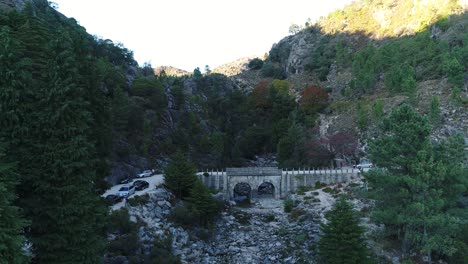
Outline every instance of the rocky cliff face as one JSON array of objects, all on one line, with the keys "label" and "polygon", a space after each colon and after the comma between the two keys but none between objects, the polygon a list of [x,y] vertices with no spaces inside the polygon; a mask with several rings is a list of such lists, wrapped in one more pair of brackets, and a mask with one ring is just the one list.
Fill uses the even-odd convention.
[{"label": "rocky cliff face", "polygon": [[[401,93],[395,95],[388,93],[385,87],[385,74],[381,73],[377,78],[375,85],[367,94],[356,96],[351,98],[343,96],[345,89],[349,89],[354,77],[351,62],[346,65],[337,63],[336,46],[345,43],[348,60],[355,54],[371,43],[376,47],[384,45],[390,41],[406,36],[412,37],[429,25],[430,38],[437,41],[445,41],[452,44],[460,33],[459,28],[466,28],[468,21],[462,14],[468,10],[466,1],[457,1],[435,0],[413,1],[406,0],[390,1],[383,0],[377,6],[374,2],[366,4],[357,1],[344,9],[333,13],[327,18],[323,19],[313,26],[305,29],[296,34],[284,38],[274,45],[270,53],[270,58],[274,63],[278,63],[287,75],[287,79],[299,91],[304,87],[313,83],[318,84],[330,92],[330,107],[322,114],[320,119],[321,127],[324,133],[333,133],[337,131],[350,130],[358,131],[356,117],[357,101],[370,105],[378,99],[382,99],[384,103],[384,110],[387,115],[393,108],[408,100],[407,96]],[[449,84],[446,76],[437,76],[433,78],[427,78],[430,72],[417,82],[417,100],[416,109],[423,114],[428,114],[430,110],[430,103],[433,96],[439,97],[442,116],[442,121],[434,130],[434,138],[441,139],[461,132],[468,139],[468,130],[466,105],[454,102],[451,96],[453,85]],[[310,65],[324,64],[327,74],[321,77],[310,70]],[[447,13],[458,17],[454,19],[447,18],[451,23],[450,27],[442,29],[441,23],[436,23],[438,17],[448,17]],[[462,97],[467,101],[468,91],[467,73],[465,68],[465,82],[461,89]],[[359,136],[363,139],[374,136],[375,128],[371,128]],[[250,83],[248,74],[240,74],[235,77],[246,83]],[[327,55],[330,61],[328,65],[322,61]]]},{"label": "rocky cliff face", "polygon": [[9,10],[14,9],[21,10],[29,0],[0,0],[0,10]]}]

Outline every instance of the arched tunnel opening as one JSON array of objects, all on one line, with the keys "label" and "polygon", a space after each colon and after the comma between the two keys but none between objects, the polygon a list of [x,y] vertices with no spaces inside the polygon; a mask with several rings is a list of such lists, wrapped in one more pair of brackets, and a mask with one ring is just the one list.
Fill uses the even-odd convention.
[{"label": "arched tunnel opening", "polygon": [[236,203],[239,204],[250,204],[251,194],[251,187],[248,183],[240,182],[242,183],[237,183],[234,188],[233,194],[233,198]]},{"label": "arched tunnel opening", "polygon": [[273,184],[269,182],[262,182],[264,183],[260,184],[257,191],[258,197],[267,198],[274,198],[275,190],[275,188]]}]

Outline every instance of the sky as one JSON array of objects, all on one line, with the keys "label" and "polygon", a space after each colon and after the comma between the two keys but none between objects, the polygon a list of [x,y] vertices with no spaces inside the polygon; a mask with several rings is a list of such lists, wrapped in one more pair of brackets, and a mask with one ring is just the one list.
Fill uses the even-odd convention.
[{"label": "sky", "polygon": [[59,11],[68,17],[72,17],[91,34],[106,39],[110,39],[115,43],[122,43],[125,47],[134,52],[134,57],[141,66],[144,62],[149,62],[154,66],[172,66],[191,72],[197,67],[203,70],[207,64],[212,70],[218,66],[241,58],[255,56],[261,57],[270,50],[272,45],[288,35],[289,27],[293,24],[304,25],[308,18],[313,21],[351,2],[351,0],[280,0],[162,0],[53,0],[57,5]]}]

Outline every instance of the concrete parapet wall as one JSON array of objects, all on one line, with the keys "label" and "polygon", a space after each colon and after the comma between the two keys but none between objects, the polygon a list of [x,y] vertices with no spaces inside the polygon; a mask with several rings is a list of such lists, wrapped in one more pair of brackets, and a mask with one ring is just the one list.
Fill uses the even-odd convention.
[{"label": "concrete parapet wall", "polygon": [[275,191],[275,198],[282,198],[295,191],[301,186],[313,186],[318,182],[329,184],[341,182],[347,182],[354,178],[359,176],[360,170],[350,168],[346,169],[279,169],[275,167],[245,167],[241,168],[226,168],[226,170],[205,170],[197,173],[200,180],[209,188],[215,189],[224,192],[227,199],[233,198],[233,191],[236,184],[241,183],[247,183],[251,188],[251,192],[255,194],[262,183],[267,182],[273,184]]}]

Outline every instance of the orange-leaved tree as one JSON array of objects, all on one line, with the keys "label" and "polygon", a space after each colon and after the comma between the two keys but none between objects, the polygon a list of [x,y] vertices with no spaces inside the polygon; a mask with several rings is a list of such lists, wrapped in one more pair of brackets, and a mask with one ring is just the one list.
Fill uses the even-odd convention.
[{"label": "orange-leaved tree", "polygon": [[317,85],[313,84],[304,89],[301,93],[300,105],[304,110],[306,113],[310,114],[314,114],[323,109],[327,104],[328,100],[328,96],[327,92]]},{"label": "orange-leaved tree", "polygon": [[266,109],[271,107],[271,102],[269,99],[269,88],[270,84],[269,81],[264,80],[262,81],[256,85],[252,91],[251,96],[252,103],[255,108],[261,108]]}]

